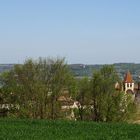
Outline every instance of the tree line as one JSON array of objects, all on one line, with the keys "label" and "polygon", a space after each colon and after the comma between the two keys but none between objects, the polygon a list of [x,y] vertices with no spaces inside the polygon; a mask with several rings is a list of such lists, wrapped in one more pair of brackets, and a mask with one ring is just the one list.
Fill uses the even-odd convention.
[{"label": "tree line", "polygon": [[2,73],[0,77],[1,88],[0,89],[0,104],[8,103],[11,104],[16,104],[20,106],[19,110],[15,109],[9,111],[8,114],[9,117],[27,118],[40,119],[53,119],[51,120],[60,119],[65,119],[61,110],[61,105],[58,99],[63,93],[67,90],[70,97],[75,101],[79,102],[78,108],[74,109],[75,119],[80,120],[84,120],[103,121],[107,122],[112,121],[123,121],[128,119],[133,113],[135,109],[135,104],[131,101],[131,97],[125,94],[121,91],[115,89],[115,83],[120,80],[113,66],[105,65],[102,69],[98,71],[94,71],[91,79],[86,77],[81,79],[76,79],[63,58],[40,58],[37,60],[29,59],[24,62],[24,64],[19,64],[15,65],[13,69],[9,71]]}]

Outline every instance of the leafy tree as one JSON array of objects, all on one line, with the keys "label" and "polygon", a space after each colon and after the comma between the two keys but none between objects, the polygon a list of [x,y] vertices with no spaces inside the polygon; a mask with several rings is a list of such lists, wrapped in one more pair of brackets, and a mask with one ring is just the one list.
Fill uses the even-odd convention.
[{"label": "leafy tree", "polygon": [[16,97],[16,101],[14,101],[20,105],[20,115],[27,117],[34,118],[49,118],[54,119],[58,116],[59,110],[59,104],[57,100],[65,88],[68,88],[68,84],[67,84],[71,78],[71,74],[64,59],[49,59],[51,58],[45,59],[40,58],[36,61],[35,61],[31,59],[26,60],[24,64],[22,65],[15,65],[15,66],[11,71],[7,73],[2,76],[3,85],[2,90],[8,93],[13,93]]},{"label": "leafy tree", "polygon": [[82,79],[80,79],[77,81],[77,85],[78,89],[76,95],[76,99],[78,102],[79,103],[78,108],[77,115],[78,115],[80,120],[82,120],[86,119],[86,112],[88,111],[89,99],[89,79],[86,77]]},{"label": "leafy tree", "polygon": [[[120,91],[116,91],[115,89],[115,85],[116,81],[120,81],[119,80],[118,76],[113,66],[104,66],[101,70],[94,73],[91,82],[91,88],[90,92],[93,106],[92,113],[92,119],[95,121],[107,121],[105,122],[112,121],[118,121],[125,120],[128,115],[128,111],[129,113],[131,112],[129,108],[133,106],[132,105],[129,97]],[[127,100],[123,100],[124,97]]]}]

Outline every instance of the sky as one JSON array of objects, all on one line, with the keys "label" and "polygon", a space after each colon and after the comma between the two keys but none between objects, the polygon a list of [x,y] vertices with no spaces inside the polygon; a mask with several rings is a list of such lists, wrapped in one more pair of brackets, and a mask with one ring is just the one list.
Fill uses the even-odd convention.
[{"label": "sky", "polygon": [[25,59],[30,58],[36,59],[39,57],[65,57],[68,63],[96,64],[110,64],[114,63],[123,62],[140,63],[140,0],[1,0],[0,3],[0,63],[23,63]]}]

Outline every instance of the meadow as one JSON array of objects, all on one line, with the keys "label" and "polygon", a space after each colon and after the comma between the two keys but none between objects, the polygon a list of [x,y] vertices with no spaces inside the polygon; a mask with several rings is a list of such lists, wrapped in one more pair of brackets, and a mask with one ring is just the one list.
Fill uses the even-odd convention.
[{"label": "meadow", "polygon": [[63,121],[58,121],[38,120],[26,120],[6,119],[0,119],[0,140],[139,140],[140,138],[140,125],[132,124],[128,124],[122,123],[124,124],[118,123],[103,123],[87,122],[83,122]]}]

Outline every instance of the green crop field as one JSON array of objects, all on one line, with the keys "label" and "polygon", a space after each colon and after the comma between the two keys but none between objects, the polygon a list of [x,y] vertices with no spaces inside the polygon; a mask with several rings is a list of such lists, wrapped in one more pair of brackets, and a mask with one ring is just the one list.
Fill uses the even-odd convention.
[{"label": "green crop field", "polygon": [[0,119],[0,140],[140,140],[140,125],[120,124],[121,123],[116,124],[110,123],[103,123],[85,122],[81,122],[61,121],[57,121],[37,120],[22,120]]}]

